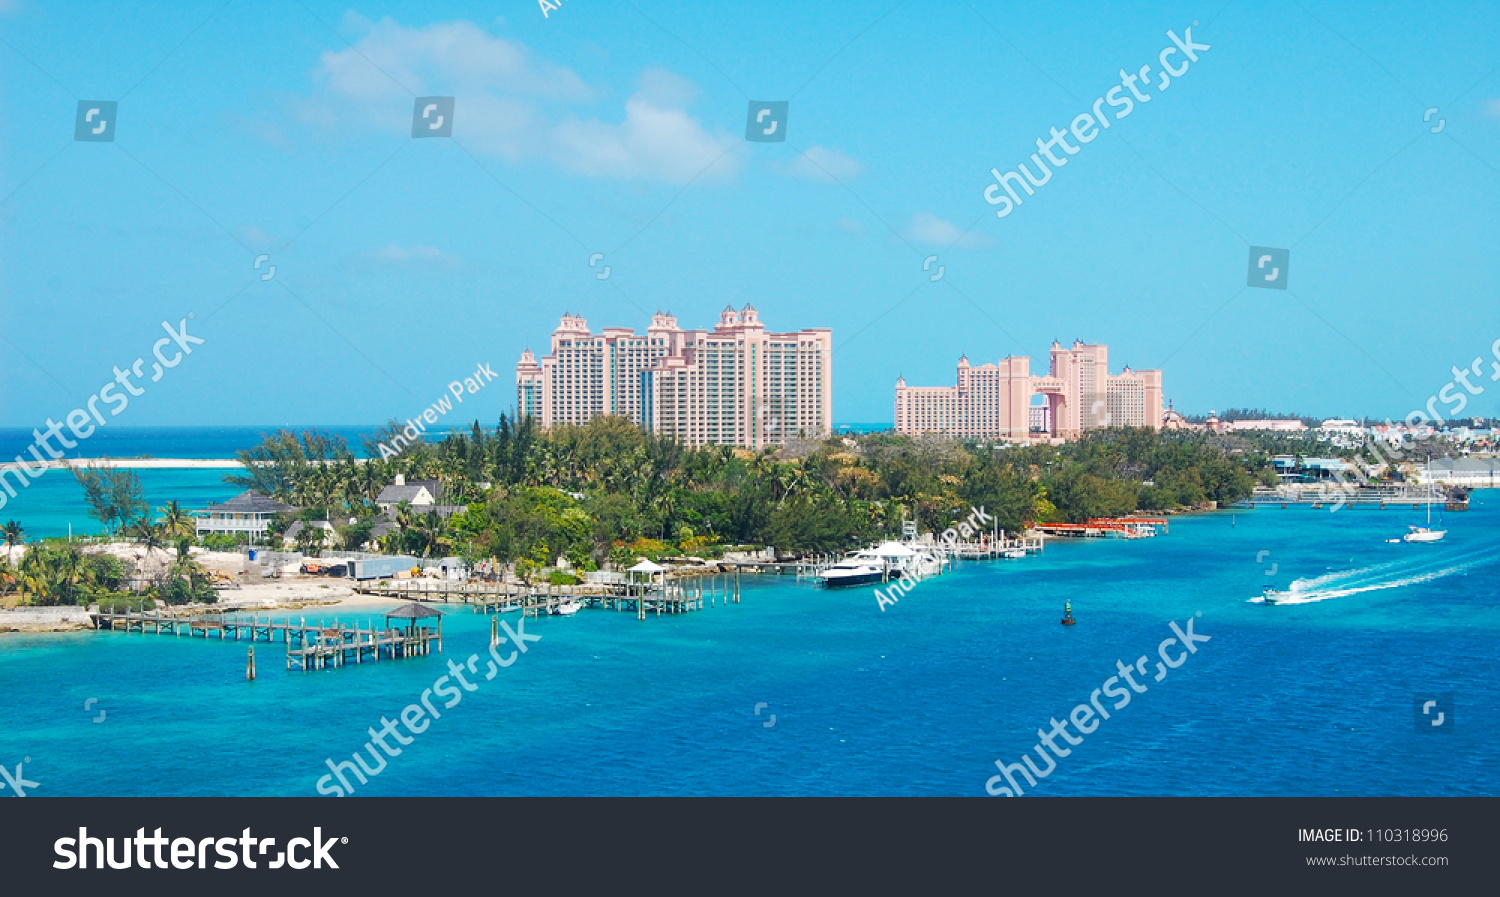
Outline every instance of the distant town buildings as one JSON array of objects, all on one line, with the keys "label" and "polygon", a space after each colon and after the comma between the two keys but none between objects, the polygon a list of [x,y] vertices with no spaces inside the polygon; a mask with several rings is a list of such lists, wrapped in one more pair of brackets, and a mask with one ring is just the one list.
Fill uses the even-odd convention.
[{"label": "distant town buildings", "polygon": [[1014,356],[973,368],[965,355],[958,363],[956,385],[940,387],[913,387],[902,378],[896,384],[895,431],[912,435],[936,433],[960,437],[1027,441],[1038,430],[1042,438],[1072,438],[1089,429],[1112,426],[1161,427],[1164,423],[1161,370],[1124,371],[1117,375],[1108,374],[1108,347],[1076,341],[1070,348],[1054,342],[1050,351],[1050,370],[1046,376],[1031,376],[1029,357]]},{"label": "distant town buildings", "polygon": [[644,336],[628,328],[607,328],[594,335],[583,318],[566,313],[551,338],[551,353],[538,360],[528,348],[517,365],[517,410],[546,429],[558,424],[585,424],[598,415],[621,415],[657,434],[670,436],[689,446],[719,444],[756,449],[781,444],[793,436],[823,436],[831,433],[831,329],[816,328],[784,333],[767,332],[751,304],[738,311],[726,306],[713,330],[682,330],[671,313],[656,312]]},{"label": "distant town buildings", "polygon": [[1226,432],[1245,431],[1258,431],[1288,433],[1302,433],[1309,430],[1307,424],[1298,419],[1285,420],[1281,419],[1262,419],[1260,420],[1239,420],[1227,423],[1222,426],[1222,430]]},{"label": "distant town buildings", "polygon": [[1430,470],[1420,469],[1416,472],[1420,479],[1429,478],[1433,482],[1470,488],[1493,488],[1500,487],[1500,459],[1492,458],[1448,458],[1431,461]]}]

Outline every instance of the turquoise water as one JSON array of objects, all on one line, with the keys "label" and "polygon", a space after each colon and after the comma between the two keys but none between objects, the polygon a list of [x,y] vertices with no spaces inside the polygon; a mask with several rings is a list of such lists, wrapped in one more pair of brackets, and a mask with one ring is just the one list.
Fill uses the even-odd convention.
[{"label": "turquoise water", "polygon": [[[1500,623],[1500,513],[1492,492],[1479,492],[1471,512],[1448,515],[1449,539],[1431,546],[1385,544],[1416,518],[1411,512],[1262,510],[1175,519],[1169,535],[1150,540],[1052,544],[1042,558],[962,564],[953,574],[927,581],[882,614],[869,588],[828,593],[787,579],[744,577],[743,603],[660,620],[600,610],[524,623],[543,640],[444,714],[357,793],[370,795],[791,794],[982,795],[996,759],[1018,762],[1053,716],[1061,719],[1116,671],[1116,661],[1155,655],[1172,619],[1212,638],[1161,682],[1139,676],[1148,689],[1083,740],[1034,791],[1041,795],[1496,794]],[[114,633],[0,636],[0,763],[22,762],[37,794],[313,795],[326,758],[347,759],[368,741],[367,729],[419,699],[452,661],[486,652],[489,619],[457,609],[444,618],[445,655],[306,673],[285,671],[281,645],[257,645],[260,679],[244,682],[245,645]],[[1412,700],[1426,692],[1454,694],[1456,726],[1447,734],[1416,731]],[[1269,607],[1252,601],[1266,582],[1300,589],[1305,603]],[[1063,600],[1072,600],[1078,626],[1058,626]]]},{"label": "turquoise water", "polygon": [[[67,458],[112,458],[233,459],[237,451],[255,446],[266,435],[282,429],[305,430],[301,427],[135,427],[111,426],[97,429],[94,435],[67,452]],[[0,507],[0,521],[16,519],[24,525],[28,539],[67,535],[70,524],[75,535],[103,533],[102,525],[88,517],[82,491],[68,471],[52,469],[13,496],[4,493],[4,507]],[[229,499],[243,490],[225,483],[222,478],[235,470],[138,469],[146,500],[155,508],[175,500],[194,510]],[[0,461],[9,461],[19,455],[33,461],[28,451],[34,440],[32,428],[0,428]],[[344,437],[356,454],[362,455],[362,436],[377,429],[372,425],[317,428]]]},{"label": "turquoise water", "polygon": [[[378,425],[344,426],[313,426],[280,425],[225,427],[138,427],[110,425],[96,429],[92,435],[67,451],[68,457],[97,458],[101,457],[132,458],[144,456],[175,459],[235,458],[238,450],[251,448],[268,435],[284,430],[299,432],[309,428],[343,437],[356,455],[363,456],[362,439],[378,429]],[[0,427],[0,459],[8,460],[28,450],[35,440],[33,428]],[[41,430],[47,429],[42,422],[37,422]]]},{"label": "turquoise water", "polygon": [[[65,470],[49,470],[13,497],[4,494],[7,502],[0,510],[0,521],[15,519],[22,523],[27,539],[68,535],[70,524],[73,535],[103,533],[103,525],[89,517],[82,490],[71,473]],[[240,493],[243,489],[223,482],[223,477],[236,470],[143,469],[137,471],[145,499],[154,510],[175,499],[189,509],[201,509],[211,502],[222,502]]]}]

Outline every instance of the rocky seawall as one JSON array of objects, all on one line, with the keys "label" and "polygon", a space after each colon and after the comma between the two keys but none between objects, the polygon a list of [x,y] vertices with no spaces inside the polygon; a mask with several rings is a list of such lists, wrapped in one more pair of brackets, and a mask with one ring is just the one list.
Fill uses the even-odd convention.
[{"label": "rocky seawall", "polygon": [[0,632],[56,632],[73,631],[94,628],[86,609],[75,607],[41,607],[0,611]]}]

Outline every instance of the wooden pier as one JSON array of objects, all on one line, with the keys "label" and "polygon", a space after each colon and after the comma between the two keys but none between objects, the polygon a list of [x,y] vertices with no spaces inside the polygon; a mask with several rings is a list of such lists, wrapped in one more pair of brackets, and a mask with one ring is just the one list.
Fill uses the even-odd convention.
[{"label": "wooden pier", "polygon": [[740,603],[740,574],[737,569],[733,573],[679,577],[674,581],[655,581],[589,582],[568,586],[528,585],[516,583],[393,581],[355,587],[359,594],[432,602],[461,603],[471,607],[475,613],[495,614],[519,611],[525,616],[561,615],[568,605],[575,603],[583,607],[635,612],[638,619],[645,619],[648,614],[680,614],[724,604]]},{"label": "wooden pier", "polygon": [[999,530],[996,535],[972,541],[961,541],[950,543],[942,543],[938,545],[957,559],[972,560],[992,559],[1009,556],[1008,552],[1019,550],[1027,554],[1044,552],[1045,548],[1044,536],[1037,532],[1022,533],[1014,536],[1008,536],[1005,530]]},{"label": "wooden pier", "polygon": [[1152,537],[1158,535],[1157,528],[1168,529],[1169,523],[1165,518],[1123,517],[1119,518],[1101,518],[1091,519],[1084,523],[1038,523],[1037,528],[1043,532],[1052,535],[1092,538],[1114,537],[1131,539]]},{"label": "wooden pier", "polygon": [[442,638],[440,621],[436,629],[412,625],[404,629],[391,625],[389,616],[383,629],[376,627],[373,622],[345,624],[336,619],[332,625],[322,622],[307,624],[305,617],[296,622],[263,619],[256,615],[247,618],[239,615],[204,613],[181,616],[156,611],[151,613],[92,613],[96,629],[182,637],[272,643],[279,640],[286,645],[287,669],[323,669],[370,660],[377,663],[381,658],[398,659],[429,654],[435,646],[441,653]]},{"label": "wooden pier", "polygon": [[1271,506],[1284,509],[1294,505],[1308,505],[1315,509],[1338,506],[1354,508],[1407,509],[1419,510],[1429,505],[1441,505],[1448,511],[1462,511],[1468,508],[1467,494],[1455,489],[1450,491],[1441,484],[1406,484],[1395,486],[1341,486],[1337,484],[1320,483],[1316,484],[1286,484],[1276,487],[1256,487],[1250,497],[1236,506],[1252,508]]}]

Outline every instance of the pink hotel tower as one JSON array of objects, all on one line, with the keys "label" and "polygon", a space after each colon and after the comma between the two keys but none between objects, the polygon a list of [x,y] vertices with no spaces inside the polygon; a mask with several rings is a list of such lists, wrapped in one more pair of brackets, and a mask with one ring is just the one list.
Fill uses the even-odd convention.
[{"label": "pink hotel tower", "polygon": [[[1108,426],[1161,427],[1163,418],[1162,371],[1126,369],[1119,375],[1108,374],[1108,346],[1076,342],[1069,349],[1054,341],[1050,351],[1050,374],[1040,377],[1030,376],[1030,358],[1014,356],[973,368],[965,356],[958,361],[956,386],[942,387],[911,387],[901,378],[896,381],[895,428],[901,434],[916,435],[930,433],[964,437],[1025,441],[1035,438],[1075,438],[1084,430]],[[1035,395],[1044,396],[1044,404],[1033,408],[1032,400]]]},{"label": "pink hotel tower", "polygon": [[831,329],[816,328],[787,333],[768,333],[750,304],[738,312],[727,306],[713,330],[681,330],[671,313],[656,312],[644,337],[629,328],[606,327],[599,335],[592,334],[583,318],[566,313],[551,338],[551,353],[539,360],[527,348],[516,368],[518,414],[535,418],[544,429],[560,424],[584,424],[598,415],[617,415],[690,446],[718,444],[754,449],[780,445],[793,436],[825,436],[831,432]]}]

